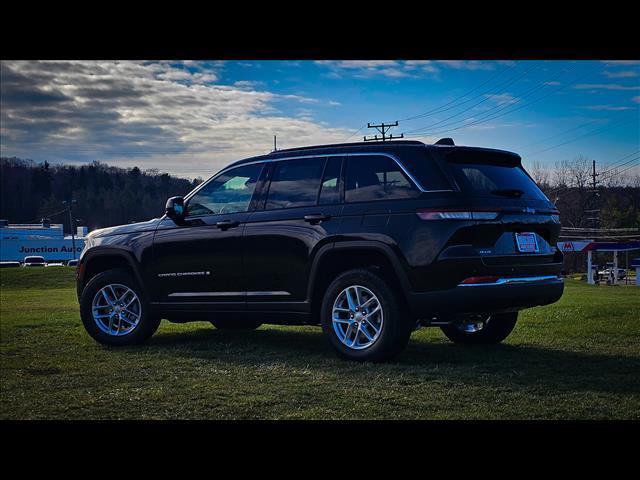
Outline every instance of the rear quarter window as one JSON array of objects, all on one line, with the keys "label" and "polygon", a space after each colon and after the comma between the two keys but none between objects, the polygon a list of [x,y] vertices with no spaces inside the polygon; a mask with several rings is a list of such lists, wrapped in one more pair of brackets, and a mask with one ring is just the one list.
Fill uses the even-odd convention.
[{"label": "rear quarter window", "polygon": [[425,147],[420,148],[413,148],[408,151],[404,151],[397,152],[397,155],[404,166],[419,183],[424,190],[433,191],[452,190],[452,186],[433,156]]}]

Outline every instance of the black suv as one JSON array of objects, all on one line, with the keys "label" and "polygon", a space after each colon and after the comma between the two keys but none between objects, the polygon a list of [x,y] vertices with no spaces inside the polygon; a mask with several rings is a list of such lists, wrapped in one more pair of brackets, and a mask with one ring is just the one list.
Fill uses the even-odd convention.
[{"label": "black suv", "polygon": [[218,329],[254,329],[264,323],[321,325],[331,345],[339,354],[350,359],[380,361],[393,357],[405,347],[413,330],[419,326],[439,326],[451,341],[469,344],[502,342],[514,328],[519,309],[556,302],[563,293],[562,254],[555,246],[560,228],[558,212],[522,167],[520,155],[501,150],[455,146],[449,138],[430,146],[416,141],[341,144],[282,150],[232,163],[186,196],[169,198],[164,217],[140,223],[96,230],[89,235],[76,272],[82,320],[89,334],[100,343],[119,345],[138,343],[152,336],[163,318],[173,322],[208,320]]}]

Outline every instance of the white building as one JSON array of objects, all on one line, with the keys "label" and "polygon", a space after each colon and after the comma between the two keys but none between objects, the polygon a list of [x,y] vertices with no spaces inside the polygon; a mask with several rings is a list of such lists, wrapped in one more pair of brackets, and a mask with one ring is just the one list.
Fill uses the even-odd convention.
[{"label": "white building", "polygon": [[24,257],[34,255],[44,257],[46,261],[66,261],[74,258],[78,258],[84,246],[84,240],[88,232],[88,227],[77,227],[77,233],[74,240],[71,235],[64,236],[62,224],[10,224],[5,220],[0,220],[0,261],[22,261]]}]

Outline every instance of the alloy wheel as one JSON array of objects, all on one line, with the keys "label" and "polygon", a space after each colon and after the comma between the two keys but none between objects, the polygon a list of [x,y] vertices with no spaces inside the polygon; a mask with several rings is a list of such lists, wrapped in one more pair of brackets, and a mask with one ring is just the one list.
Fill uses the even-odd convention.
[{"label": "alloy wheel", "polygon": [[379,339],[384,323],[384,313],[380,302],[375,294],[368,288],[358,285],[353,285],[342,290],[335,300],[332,311],[332,323],[334,331],[341,343],[351,349],[362,350],[370,347]]}]

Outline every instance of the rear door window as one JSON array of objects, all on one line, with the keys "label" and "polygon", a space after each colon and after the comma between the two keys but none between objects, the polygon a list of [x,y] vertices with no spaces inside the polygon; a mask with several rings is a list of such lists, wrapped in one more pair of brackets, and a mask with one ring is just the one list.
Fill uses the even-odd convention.
[{"label": "rear door window", "polygon": [[419,192],[395,161],[387,156],[377,155],[363,155],[361,156],[351,156],[347,158],[345,194],[345,202],[352,202],[401,199],[411,198],[417,196]]},{"label": "rear door window", "polygon": [[342,157],[329,157],[323,177],[322,182],[319,199],[319,204],[321,205],[336,204],[340,202],[340,195],[341,171]]},{"label": "rear door window", "polygon": [[275,168],[268,192],[266,206],[266,210],[275,209],[300,207],[316,205],[326,158],[320,157],[295,160],[287,160],[276,162]]}]

